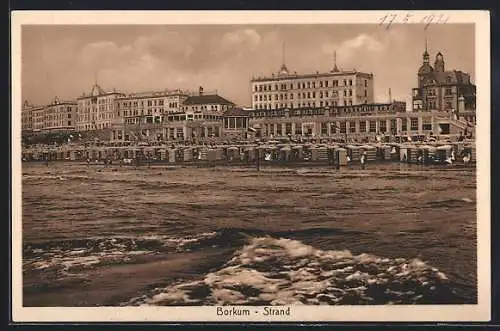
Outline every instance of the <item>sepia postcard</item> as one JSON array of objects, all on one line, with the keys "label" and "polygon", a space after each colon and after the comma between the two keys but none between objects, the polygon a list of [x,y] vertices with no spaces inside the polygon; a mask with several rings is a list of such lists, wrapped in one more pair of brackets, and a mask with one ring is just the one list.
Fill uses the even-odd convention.
[{"label": "sepia postcard", "polygon": [[171,322],[400,321],[421,322],[488,321],[490,317],[490,28],[488,11],[18,11],[12,13],[12,285],[12,318],[14,322]]}]

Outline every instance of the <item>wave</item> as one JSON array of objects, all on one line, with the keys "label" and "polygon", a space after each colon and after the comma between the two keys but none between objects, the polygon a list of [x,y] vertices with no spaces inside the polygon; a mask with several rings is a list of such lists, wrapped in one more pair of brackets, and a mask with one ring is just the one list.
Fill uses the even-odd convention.
[{"label": "wave", "polygon": [[316,305],[383,304],[463,303],[464,299],[451,289],[451,284],[447,276],[437,269],[418,259],[394,258],[384,258],[369,254],[353,255],[350,251],[321,250],[297,240],[265,236],[251,237],[246,234],[247,244],[235,252],[232,258],[220,268],[204,275],[201,279],[182,281],[158,288],[123,303],[122,306],[165,305],[273,305],[298,304]]},{"label": "wave", "polygon": [[472,199],[467,197],[462,197],[464,198],[457,198],[438,200],[430,201],[426,203],[426,206],[430,208],[443,207],[461,207],[465,205],[475,203],[475,200]]},{"label": "wave", "polygon": [[73,175],[63,174],[59,175],[49,174],[44,174],[46,175],[40,174],[42,175],[23,175],[22,179],[25,180],[39,181],[48,180],[80,180],[84,179],[85,180],[90,179],[90,177],[86,175]]},{"label": "wave", "polygon": [[138,257],[148,257],[164,253],[184,251],[188,251],[199,241],[207,240],[217,234],[214,232],[191,236],[175,237],[164,235],[149,235],[138,237],[87,238],[87,239],[65,240],[26,244],[23,248],[23,271],[27,272],[34,271],[51,271],[61,276],[73,276],[86,269],[104,265],[126,263],[134,263]]}]

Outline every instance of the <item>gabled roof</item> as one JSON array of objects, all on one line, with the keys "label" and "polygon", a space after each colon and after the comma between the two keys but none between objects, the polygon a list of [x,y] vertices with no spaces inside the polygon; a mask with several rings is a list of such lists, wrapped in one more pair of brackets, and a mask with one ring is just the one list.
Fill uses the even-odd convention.
[{"label": "gabled roof", "polygon": [[467,74],[461,71],[454,70],[452,71],[438,72],[434,72],[433,77],[438,84],[468,84],[470,81],[470,76]]},{"label": "gabled roof", "polygon": [[191,96],[187,98],[184,102],[185,105],[191,105],[210,104],[221,104],[230,105],[235,104],[218,95],[199,95],[197,96]]}]

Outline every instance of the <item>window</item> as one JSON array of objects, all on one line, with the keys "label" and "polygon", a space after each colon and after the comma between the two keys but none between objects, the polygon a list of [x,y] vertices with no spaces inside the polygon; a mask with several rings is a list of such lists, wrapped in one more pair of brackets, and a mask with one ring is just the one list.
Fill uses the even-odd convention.
[{"label": "window", "polygon": [[347,81],[345,80],[343,80],[343,86],[347,86]]},{"label": "window", "polygon": [[282,124],[280,123],[278,123],[277,126],[276,134],[280,136],[281,134],[282,136]]},{"label": "window", "polygon": [[379,123],[379,132],[383,133],[387,132],[386,120],[380,120]]},{"label": "window", "polygon": [[338,87],[338,80],[334,80],[333,79],[332,84],[334,87]]},{"label": "window", "polygon": [[367,97],[367,91],[365,88],[364,93],[364,97]]},{"label": "window", "polygon": [[326,135],[328,134],[328,130],[327,123],[321,123],[321,133],[322,135]]},{"label": "window", "polygon": [[316,96],[316,94],[313,90],[312,95],[312,97],[315,98]]},{"label": "window", "polygon": [[369,132],[373,133],[376,132],[376,121],[372,120],[370,121],[369,122]]},{"label": "window", "polygon": [[361,133],[365,133],[366,131],[366,121],[360,121],[359,124],[359,129]]},{"label": "window", "polygon": [[450,125],[447,123],[441,123],[443,124],[439,124],[440,132],[442,134],[450,134]]},{"label": "window", "polygon": [[342,91],[344,92],[344,96],[347,96],[347,90]]},{"label": "window", "polygon": [[410,130],[413,131],[418,131],[418,118],[416,118],[412,117],[410,120]]},{"label": "window", "polygon": [[325,81],[324,84],[325,87],[328,87],[328,81]]},{"label": "window", "polygon": [[349,86],[352,86],[352,80],[350,78],[349,82]]},{"label": "window", "polygon": [[407,131],[407,120],[408,119],[404,118],[402,120],[402,129],[400,130],[404,131]]},{"label": "window", "polygon": [[432,127],[431,118],[423,118],[422,129],[425,131],[432,131]]},{"label": "window", "polygon": [[349,96],[352,96],[352,90],[349,90]]},{"label": "window", "polygon": [[365,78],[364,82],[364,86],[367,87],[367,81]]},{"label": "window", "polygon": [[355,122],[351,121],[349,124],[349,132],[352,133],[356,133],[356,129]]},{"label": "window", "polygon": [[292,131],[292,124],[290,123],[286,123],[285,128],[285,133],[286,135],[290,135]]},{"label": "window", "polygon": [[273,135],[275,134],[274,126],[275,128],[274,124],[270,124],[269,127],[269,133]]},{"label": "window", "polygon": [[340,133],[346,133],[346,122],[344,121],[342,122],[340,122]]},{"label": "window", "polygon": [[243,126],[243,119],[239,117],[237,117],[236,120],[236,128],[242,128]]},{"label": "window", "polygon": [[295,134],[300,135],[302,134],[302,127],[301,123],[295,123]]}]

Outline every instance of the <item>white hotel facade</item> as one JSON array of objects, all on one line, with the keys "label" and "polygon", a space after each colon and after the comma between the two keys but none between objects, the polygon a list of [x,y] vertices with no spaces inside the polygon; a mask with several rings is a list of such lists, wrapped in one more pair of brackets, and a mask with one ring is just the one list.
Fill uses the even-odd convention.
[{"label": "white hotel facade", "polygon": [[252,108],[257,109],[288,109],[311,107],[309,108],[336,106],[347,106],[361,104],[369,104],[374,102],[374,77],[372,73],[365,73],[354,70],[339,70],[336,63],[333,69],[329,72],[305,74],[290,73],[285,65],[282,65],[279,72],[270,76],[262,77],[255,77],[251,79],[252,99]]}]

